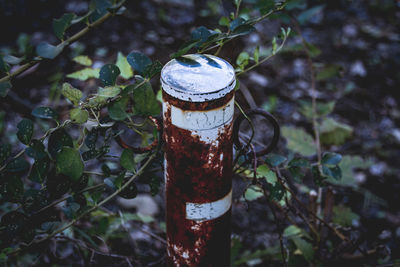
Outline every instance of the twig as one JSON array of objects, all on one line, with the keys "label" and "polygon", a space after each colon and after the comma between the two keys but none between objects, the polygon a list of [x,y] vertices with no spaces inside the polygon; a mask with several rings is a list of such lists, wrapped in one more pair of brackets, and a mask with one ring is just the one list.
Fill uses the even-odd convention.
[{"label": "twig", "polygon": [[[40,210],[36,212],[39,213],[45,210],[62,202],[68,199],[72,195],[68,195],[60,199],[56,200],[48,205],[40,209]],[[85,192],[100,188],[106,185],[103,183],[97,185],[85,188],[77,192],[76,193],[76,194],[80,194]]]},{"label": "twig", "polygon": [[250,108],[254,109],[257,108],[257,104],[256,103],[247,86],[243,83],[241,83],[241,88],[240,92],[242,93],[250,107]]},{"label": "twig", "polygon": [[279,169],[277,169],[277,175],[278,181],[292,196],[300,206],[304,209],[313,217],[325,225],[338,236],[341,240],[346,242],[350,242],[350,240],[336,229],[336,228],[333,227],[323,219],[318,216],[314,213],[309,210],[308,207],[303,204],[301,200],[297,197],[296,193],[285,184],[281,175]]},{"label": "twig", "polygon": [[[317,161],[318,171],[321,172],[321,165],[322,155],[321,148],[320,137],[317,119],[318,118],[317,109],[317,100],[316,102],[317,93],[315,77],[315,71],[309,49],[308,50],[307,43],[303,36],[299,25],[296,19],[292,17],[292,20],[295,26],[296,31],[298,32],[303,44],[303,49],[307,57],[307,61],[308,67],[310,71],[311,86],[312,108],[312,121],[316,147],[317,151]],[[323,191],[322,187],[318,187],[317,204],[317,215],[321,217],[321,213],[322,195]]]},{"label": "twig", "polygon": [[[283,237],[282,235],[283,229],[274,209],[269,200],[268,194],[264,188],[263,187],[264,195],[267,196],[267,204],[269,207],[273,215],[275,224],[276,224],[277,229],[279,237],[280,246],[281,254],[283,262],[283,266],[285,267],[287,266],[287,262],[285,254],[284,246],[283,241]],[[273,201],[272,203],[274,203]]]},{"label": "twig", "polygon": [[142,227],[135,223],[135,224],[138,228],[137,229],[142,232],[157,240],[166,245],[167,243],[167,241],[163,238],[153,233],[146,230]]},{"label": "twig", "polygon": [[95,254],[98,254],[104,256],[118,258],[126,260],[129,266],[133,266],[132,265],[129,260],[129,256],[119,255],[120,254],[106,253],[102,252],[94,249],[89,246],[84,241],[80,240],[67,236],[57,236],[56,238],[60,240],[61,241],[70,241],[74,243],[78,246],[91,251],[92,253],[90,261],[92,262]]},{"label": "twig", "polygon": [[285,36],[280,45],[276,50],[275,53],[272,53],[253,65],[237,73],[236,72],[236,77],[237,77],[242,74],[247,72],[255,68],[268,60],[278,53],[283,47],[287,39],[287,36]]},{"label": "twig", "polygon": [[[258,23],[266,18],[272,14],[277,11],[279,11],[283,8],[279,7],[275,9],[270,11],[262,16],[258,18],[253,20],[250,24],[250,25],[254,25]],[[222,43],[217,44],[209,47],[204,48],[199,51],[199,53],[203,53],[214,49],[222,46],[234,39],[235,38],[231,38],[231,39],[222,40]],[[231,33],[229,29],[227,33]]]}]

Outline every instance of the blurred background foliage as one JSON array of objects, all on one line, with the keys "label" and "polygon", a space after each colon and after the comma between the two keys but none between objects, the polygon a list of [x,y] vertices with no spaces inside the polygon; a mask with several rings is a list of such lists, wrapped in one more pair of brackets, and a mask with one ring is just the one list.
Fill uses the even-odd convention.
[{"label": "blurred background foliage", "polygon": [[[162,163],[162,153],[155,152],[153,162],[145,163],[150,154],[137,154],[119,147],[113,137],[130,128],[138,131],[123,132],[123,136],[135,145],[146,146],[158,138],[154,128],[144,117],[159,114],[160,88],[157,73],[170,58],[198,51],[218,55],[231,63],[236,69],[241,88],[237,91],[237,101],[244,110],[260,107],[273,114],[280,122],[283,137],[274,153],[258,159],[256,169],[252,164],[239,166],[233,181],[232,266],[397,266],[400,253],[399,165],[400,131],[399,87],[400,83],[400,5],[396,0],[346,1],[267,0],[215,1],[152,0],[119,2],[100,0],[85,1],[33,0],[0,1],[1,71],[0,96],[1,249],[0,260],[6,266],[73,266],[77,265],[140,266],[163,266],[165,262],[165,235]],[[268,124],[254,117],[256,127],[254,143],[256,149],[271,138]],[[29,64],[21,74],[9,81],[3,80],[25,64]],[[134,184],[121,188],[129,177],[137,177]],[[116,130],[112,126],[122,121],[127,125]],[[117,197],[100,205],[103,200],[117,193]],[[242,127],[243,139],[249,132],[249,127]],[[133,98],[133,111],[126,108]],[[91,28],[82,35],[74,36],[86,28]]]}]

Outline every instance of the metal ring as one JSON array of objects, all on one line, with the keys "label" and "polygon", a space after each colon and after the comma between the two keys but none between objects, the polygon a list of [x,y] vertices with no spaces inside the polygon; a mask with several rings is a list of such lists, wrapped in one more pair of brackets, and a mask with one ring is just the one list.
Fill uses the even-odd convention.
[{"label": "metal ring", "polygon": [[152,116],[148,116],[148,117],[153,123],[156,127],[157,128],[158,136],[151,144],[145,147],[134,147],[128,144],[122,139],[120,135],[117,135],[115,138],[116,142],[123,148],[125,149],[129,149],[136,153],[140,154],[148,152],[152,150],[158,146],[159,144],[159,140],[161,140],[162,124],[159,118],[156,118]]},{"label": "metal ring", "polygon": [[[265,149],[258,151],[255,153],[257,157],[262,156],[270,152],[277,144],[279,140],[280,134],[280,127],[277,121],[273,115],[266,111],[262,109],[256,108],[258,109],[252,109],[248,111],[245,112],[246,116],[256,115],[260,115],[267,119],[272,125],[274,129],[274,134],[272,139],[268,146]],[[241,150],[245,149],[247,150],[250,144],[250,143],[243,145],[242,144],[239,139],[239,131],[240,125],[243,121],[245,118],[244,114],[240,114],[236,119],[233,126],[233,139],[235,146]]]}]

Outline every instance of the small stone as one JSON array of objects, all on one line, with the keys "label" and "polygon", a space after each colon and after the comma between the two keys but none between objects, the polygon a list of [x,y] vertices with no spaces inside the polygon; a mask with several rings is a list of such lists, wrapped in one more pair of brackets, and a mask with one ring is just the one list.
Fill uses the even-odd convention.
[{"label": "small stone", "polygon": [[343,27],[343,31],[344,35],[346,35],[348,37],[354,37],[356,36],[358,31],[357,32],[357,27],[353,24],[348,24]]},{"label": "small stone", "polygon": [[379,239],[386,240],[384,239],[389,239],[392,235],[391,231],[387,230],[383,230],[379,236]]},{"label": "small stone", "polygon": [[370,170],[371,174],[376,175],[378,176],[383,174],[387,166],[386,167],[386,163],[382,162],[378,162],[380,163],[377,163],[371,166],[369,170]]},{"label": "small stone", "polygon": [[365,68],[363,63],[359,60],[352,64],[350,71],[352,75],[364,77],[367,75],[367,72]]},{"label": "small stone", "polygon": [[359,172],[355,174],[354,178],[356,182],[360,184],[365,182],[366,180],[366,176],[363,172]]},{"label": "small stone", "polygon": [[262,87],[266,87],[267,86],[269,82],[267,77],[256,72],[251,72],[249,76],[249,79],[257,84]]},{"label": "small stone", "polygon": [[393,129],[391,134],[392,134],[394,138],[395,136],[396,141],[400,143],[400,129],[396,128],[397,129]]},{"label": "small stone", "polygon": [[122,207],[128,209],[135,208],[137,212],[143,215],[150,216],[154,216],[158,214],[159,212],[159,208],[153,197],[147,194],[138,194],[136,198],[132,199],[130,199],[118,198],[117,201]]}]

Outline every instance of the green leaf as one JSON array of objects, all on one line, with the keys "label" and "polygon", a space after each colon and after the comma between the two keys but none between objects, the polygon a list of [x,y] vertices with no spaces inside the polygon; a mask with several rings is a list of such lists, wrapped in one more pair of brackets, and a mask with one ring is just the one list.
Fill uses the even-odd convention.
[{"label": "green leaf", "polygon": [[333,207],[333,217],[332,219],[335,224],[338,224],[345,227],[349,227],[353,225],[353,221],[355,220],[359,220],[360,218],[360,216],[352,211],[351,208],[347,207],[340,205],[342,206],[337,206]]},{"label": "green leaf", "polygon": [[[160,106],[157,100],[150,83],[147,80],[146,82],[138,87],[134,87],[133,93],[134,109],[137,114],[145,116],[154,115],[158,115],[160,112]],[[142,81],[138,81],[139,84]]]},{"label": "green leaf", "polygon": [[330,152],[325,152],[322,158],[321,163],[325,165],[335,165],[339,164],[342,159],[342,155],[336,153]]},{"label": "green leaf", "polygon": [[321,186],[323,185],[323,181],[324,181],[329,177],[322,172],[320,170],[318,166],[312,166],[311,170],[314,182],[316,185]]},{"label": "green leaf", "polygon": [[219,25],[229,27],[230,23],[230,21],[228,17],[224,16],[220,18],[219,21]]},{"label": "green leaf", "polygon": [[38,140],[32,140],[30,145],[26,150],[26,154],[30,157],[36,159],[34,160],[38,160],[42,159],[47,156],[47,154],[45,150],[45,148],[42,142]]},{"label": "green leaf", "polygon": [[298,237],[301,236],[302,232],[302,230],[298,227],[295,225],[289,225],[283,232],[283,237],[288,238]]},{"label": "green leaf", "polygon": [[0,111],[0,135],[2,134],[4,130],[6,125],[5,126],[6,122],[5,124],[5,118],[6,112],[4,111]]},{"label": "green leaf", "polygon": [[229,26],[231,31],[233,31],[241,25],[245,24],[246,22],[246,20],[241,17],[237,18],[232,21],[231,21]]},{"label": "green leaf", "polygon": [[0,147],[0,164],[1,164],[10,156],[11,152],[11,145],[9,144],[1,144]]},{"label": "green leaf", "polygon": [[45,179],[47,176],[50,165],[50,159],[47,157],[42,158],[44,159],[36,160],[32,167],[29,177],[30,180],[35,182],[42,183]]},{"label": "green leaf", "polygon": [[86,146],[91,150],[95,149],[96,148],[96,144],[98,136],[98,130],[95,128],[94,128],[89,132],[88,132],[86,136],[85,141],[84,141]]},{"label": "green leaf", "polygon": [[20,33],[22,34],[19,34],[17,39],[18,51],[19,54],[29,54],[31,53],[33,49],[31,45],[30,46],[30,41],[31,37],[25,33]]},{"label": "green leaf", "polygon": [[371,161],[364,160],[359,156],[351,156],[347,155],[342,157],[342,159],[338,166],[339,166],[342,172],[342,177],[340,180],[336,180],[332,178],[328,178],[327,181],[330,183],[334,184],[338,184],[344,186],[356,187],[357,185],[356,180],[355,182],[354,176],[355,176],[353,172],[354,169],[364,169],[368,168],[372,165]]},{"label": "green leaf", "polygon": [[323,174],[327,176],[327,177],[331,177],[337,180],[339,180],[342,176],[341,170],[339,166],[329,167],[325,165],[323,165],[322,168]]},{"label": "green leaf", "polygon": [[277,181],[277,177],[275,173],[271,170],[269,168],[266,164],[264,164],[257,167],[257,178],[264,177],[267,182],[273,185],[275,185]]},{"label": "green leaf", "polygon": [[124,97],[119,100],[112,103],[108,106],[108,112],[111,119],[116,120],[121,120],[121,121],[126,119],[128,115],[126,112],[126,109],[129,99],[128,97]]},{"label": "green leaf", "polygon": [[268,154],[265,160],[270,166],[275,167],[283,163],[287,160],[286,157],[285,157],[281,155],[271,153],[269,154]]},{"label": "green leaf", "polygon": [[30,165],[26,160],[20,157],[13,160],[8,163],[5,169],[9,172],[21,172],[26,170],[29,169]]},{"label": "green leaf", "polygon": [[88,184],[89,179],[89,175],[84,173],[78,181],[73,184],[72,189],[74,192],[78,192],[86,188]]},{"label": "green leaf", "polygon": [[88,66],[88,67],[92,65],[93,63],[92,61],[88,56],[84,55],[79,55],[81,56],[77,56],[72,59],[75,62],[84,66]]},{"label": "green leaf", "polygon": [[277,50],[277,46],[278,48],[277,44],[277,40],[275,36],[272,40],[272,54],[275,55]]},{"label": "green leaf", "polygon": [[[335,101],[331,101],[326,103],[318,102],[317,101],[316,109],[316,113],[317,117],[323,117],[328,115],[334,110],[335,106]],[[312,103],[309,101],[300,100],[299,102],[300,106],[300,111],[302,115],[311,120],[313,117]]]},{"label": "green leaf", "polygon": [[323,144],[330,145],[340,145],[342,144],[352,135],[353,129],[351,126],[341,123],[338,122],[331,118],[326,118],[328,119],[323,120],[322,124],[319,127],[321,143]]},{"label": "green leaf", "polygon": [[251,201],[255,200],[264,196],[263,189],[256,185],[250,185],[246,190],[244,196],[245,200],[250,201]]},{"label": "green leaf", "polygon": [[66,31],[69,26],[70,26],[72,21],[75,17],[75,15],[71,13],[66,13],[59,19],[53,19],[53,29],[56,36],[61,40],[63,40],[65,31]]},{"label": "green leaf", "polygon": [[314,251],[313,247],[311,243],[301,238],[292,238],[292,240],[296,246],[301,252],[305,259],[310,262],[313,260],[314,256]]},{"label": "green leaf", "polygon": [[121,74],[120,74],[123,78],[127,80],[133,77],[133,73],[132,69],[127,60],[125,56],[120,52],[118,52],[117,60],[116,65],[119,69],[121,72]]},{"label": "green leaf", "polygon": [[50,45],[49,43],[45,42],[41,42],[36,48],[36,52],[38,56],[48,59],[53,59],[60,54],[63,50],[65,46],[65,44],[60,45],[56,46]]},{"label": "green leaf", "polygon": [[[264,15],[270,12],[274,9],[275,5],[275,3],[274,1],[266,0],[260,0],[256,2],[256,9],[257,7],[260,11],[261,15]],[[290,2],[289,0],[288,2]]]},{"label": "green leaf", "polygon": [[253,56],[254,60],[258,65],[259,61],[259,46],[257,46],[254,51]]},{"label": "green leaf", "polygon": [[62,86],[61,92],[63,96],[70,100],[75,106],[79,105],[80,100],[82,97],[82,93],[81,91],[77,89],[72,87],[69,83],[64,83]]},{"label": "green leaf", "polygon": [[67,147],[63,147],[56,157],[56,169],[57,173],[65,175],[69,177],[74,181],[76,181],[82,176],[84,168],[84,165],[80,154],[79,151],[73,148]]},{"label": "green leaf", "polygon": [[330,78],[337,77],[339,74],[342,67],[338,65],[327,65],[322,70],[318,72],[316,76],[316,80],[319,81],[326,80]]},{"label": "green leaf", "polygon": [[307,160],[303,158],[296,158],[292,160],[288,163],[289,168],[290,167],[303,167],[307,168],[311,167],[310,162]]},{"label": "green leaf", "polygon": [[303,24],[309,20],[313,17],[317,15],[317,13],[320,13],[324,7],[324,5],[318,5],[320,6],[315,6],[300,13],[297,17],[298,22],[301,24]]},{"label": "green leaf", "polygon": [[26,144],[24,145],[29,145],[31,139],[33,134],[34,126],[32,121],[28,119],[24,119],[20,121],[17,126],[18,129],[17,136],[21,143]]},{"label": "green leaf", "polygon": [[314,45],[310,43],[307,43],[306,41],[306,46],[308,50],[309,54],[312,58],[319,56],[321,54],[321,50]]},{"label": "green leaf", "polygon": [[242,24],[244,25],[237,26],[233,32],[229,36],[229,38],[233,38],[239,36],[246,35],[254,31],[255,29],[252,25],[246,24]]},{"label": "green leaf", "polygon": [[290,194],[286,192],[282,185],[280,183],[270,184],[268,182],[267,186],[269,193],[270,193],[269,198],[275,201],[280,202],[281,205],[285,205],[283,198],[286,195],[289,199]]},{"label": "green leaf", "polygon": [[250,57],[248,53],[246,52],[241,52],[238,56],[236,60],[236,63],[242,70],[248,65]]},{"label": "green leaf", "polygon": [[191,39],[199,41],[198,45],[199,45],[205,42],[212,36],[216,34],[218,34],[214,31],[210,30],[203,26],[200,26],[192,31],[191,34]]},{"label": "green leaf", "polygon": [[110,8],[112,7],[112,3],[108,0],[92,0],[91,2],[90,0],[89,10],[94,12],[90,15],[90,21],[94,22],[102,17],[106,14],[108,13],[108,8]]},{"label": "green leaf", "polygon": [[48,143],[48,151],[53,158],[55,158],[57,153],[65,146],[69,147],[73,147],[73,141],[70,135],[66,132],[64,128],[61,128],[51,133]]},{"label": "green leaf", "polygon": [[11,89],[12,86],[10,82],[1,82],[0,85],[0,97],[3,97],[7,96],[9,89]]},{"label": "green leaf", "polygon": [[3,60],[7,63],[8,63],[12,65],[16,65],[21,63],[25,58],[23,57],[16,57],[11,55],[8,55],[4,56]]},{"label": "green leaf", "polygon": [[147,66],[144,71],[143,76],[147,78],[151,78],[161,72],[163,66],[162,65],[159,61],[156,61],[150,65]]},{"label": "green leaf", "polygon": [[172,59],[180,57],[185,54],[191,49],[194,47],[198,46],[200,43],[200,41],[198,40],[190,40],[186,42],[179,48],[179,50],[178,51],[170,55],[171,60]]},{"label": "green leaf", "polygon": [[70,117],[72,121],[78,124],[82,124],[86,122],[88,119],[88,115],[89,117],[88,111],[79,108],[75,108],[70,111]]},{"label": "green leaf", "polygon": [[[3,197],[5,199],[9,202],[20,202],[24,191],[24,185],[20,177],[14,174],[8,174],[7,177],[3,177],[4,179],[0,185],[0,193]],[[26,168],[29,168],[29,164],[26,162],[28,164]],[[10,224],[6,225],[10,227]],[[2,221],[3,223],[3,219],[2,217]]]},{"label": "green leaf", "polygon": [[128,170],[134,172],[136,168],[135,169],[134,155],[133,151],[129,149],[124,149],[121,155],[120,159],[120,163],[122,167]]},{"label": "green leaf", "polygon": [[289,127],[284,126],[283,128],[282,126],[282,134],[287,140],[287,145],[288,149],[289,149],[300,154],[304,156],[311,156],[315,154],[316,153],[316,149],[313,138],[301,128]]},{"label": "green leaf", "polygon": [[121,91],[121,89],[119,87],[115,86],[107,86],[109,87],[99,88],[98,92],[98,96],[107,98],[111,98],[117,96]]},{"label": "green leaf", "polygon": [[4,60],[2,55],[0,55],[0,72],[5,73],[9,72],[10,68],[10,67]]},{"label": "green leaf", "polygon": [[152,60],[142,53],[138,52],[130,52],[132,53],[128,54],[127,59],[128,62],[135,71],[141,75],[145,72],[146,68],[152,64]]},{"label": "green leaf", "polygon": [[288,169],[294,180],[300,183],[304,177],[305,176],[305,172],[304,168],[309,168],[311,167],[310,162],[303,158],[295,158],[288,163]]},{"label": "green leaf", "polygon": [[116,65],[112,64],[107,64],[103,66],[100,71],[100,78],[102,82],[105,86],[111,86],[115,85],[116,80],[120,73],[120,71],[118,67]]},{"label": "green leaf", "polygon": [[32,115],[38,118],[47,119],[57,119],[58,117],[58,115],[56,111],[49,107],[37,107],[39,108],[35,108],[32,112]]},{"label": "green leaf", "polygon": [[119,196],[123,198],[130,199],[132,199],[136,197],[138,192],[136,184],[133,182],[131,183],[119,193]]},{"label": "green leaf", "polygon": [[99,75],[100,70],[96,68],[97,69],[88,68],[84,68],[84,69],[71,73],[66,76],[68,78],[82,80],[80,81],[85,81],[91,78],[99,78],[100,73]]},{"label": "green leaf", "polygon": [[99,155],[100,157],[101,152],[100,151],[95,149],[91,149],[91,150],[86,151],[82,153],[82,157],[83,161],[86,161],[97,158]]}]

